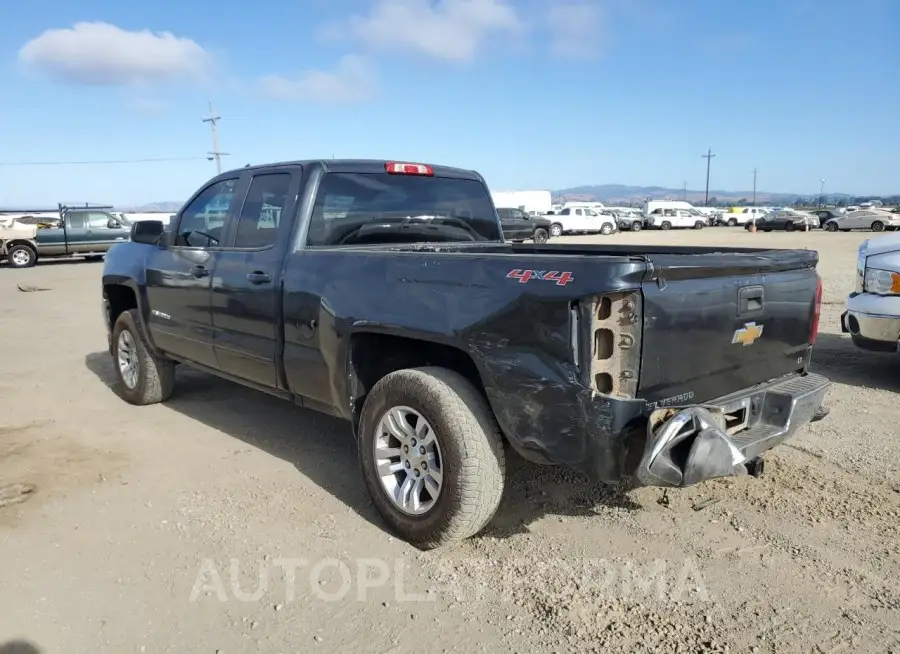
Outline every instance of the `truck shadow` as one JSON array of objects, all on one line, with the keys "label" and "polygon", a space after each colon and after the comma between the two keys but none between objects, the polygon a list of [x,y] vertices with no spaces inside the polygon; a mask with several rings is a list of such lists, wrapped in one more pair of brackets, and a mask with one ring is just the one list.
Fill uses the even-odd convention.
[{"label": "truck shadow", "polygon": [[900,392],[900,354],[872,352],[860,349],[853,344],[849,335],[844,335],[819,332],[812,355],[811,371],[826,376],[833,382],[860,387]]},{"label": "truck shadow", "polygon": [[21,640],[16,640],[14,641],[8,641],[0,644],[0,654],[41,654],[41,649],[30,642]]},{"label": "truck shadow", "polygon": [[[280,399],[180,365],[177,376],[175,395],[165,406],[231,437],[286,461],[325,491],[351,508],[361,517],[381,529],[385,527],[370,501],[360,474],[356,448],[348,423],[314,411],[300,408]],[[501,538],[528,531],[528,525],[548,514],[564,516],[588,516],[596,514],[598,505],[621,509],[641,508],[628,498],[626,489],[603,487],[591,483],[577,473],[565,469],[530,464],[507,447],[508,461],[507,484],[502,504],[497,514],[483,535]],[[107,352],[96,352],[85,356],[85,366],[114,392],[117,383],[111,358]]]}]

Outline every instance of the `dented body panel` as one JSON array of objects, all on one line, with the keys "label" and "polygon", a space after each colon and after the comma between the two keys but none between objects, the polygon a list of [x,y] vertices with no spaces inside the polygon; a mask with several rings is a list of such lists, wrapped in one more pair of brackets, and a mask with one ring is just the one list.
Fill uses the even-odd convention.
[{"label": "dented body panel", "polygon": [[[386,354],[370,344],[398,338],[410,353],[424,346],[427,360],[412,358],[414,365],[441,365],[450,351],[472,366],[504,434],[516,450],[531,461],[567,465],[598,481],[613,482],[636,473],[654,433],[647,428],[653,411],[707,402],[734,391],[807,376],[817,260],[815,252],[683,247],[504,243],[500,231],[496,242],[307,246],[306,233],[319,182],[330,166],[351,171],[354,163],[298,162],[285,169],[298,176],[296,204],[282,213],[277,259],[270,286],[249,288],[241,277],[274,257],[245,251],[227,261],[213,249],[209,285],[159,263],[187,256],[165,242],[157,246],[131,242],[115,246],[107,257],[103,279],[108,330],[112,328],[122,287],[133,293],[156,352],[354,423],[370,386],[361,369],[381,364]],[[734,332],[747,322],[738,310],[743,286],[764,288],[764,309],[753,314],[765,326],[746,330],[748,345],[734,342]],[[150,282],[167,285],[171,304],[155,307]],[[443,168],[437,173],[480,181],[476,173]],[[200,327],[187,320],[205,308],[210,318]],[[255,172],[251,167],[240,172],[240,187],[246,188]],[[177,353],[164,346],[182,335]]]}]

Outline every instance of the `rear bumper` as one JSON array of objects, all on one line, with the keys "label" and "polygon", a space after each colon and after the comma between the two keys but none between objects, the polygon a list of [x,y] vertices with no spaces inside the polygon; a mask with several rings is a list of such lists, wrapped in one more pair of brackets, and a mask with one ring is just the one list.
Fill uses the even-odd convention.
[{"label": "rear bumper", "polygon": [[841,328],[844,333],[849,333],[856,346],[867,350],[887,352],[897,352],[900,338],[900,298],[880,296],[868,293],[853,294],[848,298],[846,311],[841,315]]},{"label": "rear bumper", "polygon": [[638,483],[645,486],[682,487],[719,477],[747,474],[746,463],[788,439],[801,427],[828,414],[823,404],[830,382],[820,375],[806,374],[729,395],[703,405],[656,410],[651,415],[647,426],[645,449],[634,475]]}]

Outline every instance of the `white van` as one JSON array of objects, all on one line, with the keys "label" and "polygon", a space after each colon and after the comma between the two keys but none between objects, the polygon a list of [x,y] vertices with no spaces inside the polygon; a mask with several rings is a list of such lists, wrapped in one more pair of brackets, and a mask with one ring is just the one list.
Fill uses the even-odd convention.
[{"label": "white van", "polygon": [[661,208],[656,208],[649,215],[645,217],[645,226],[649,228],[661,229],[666,230],[676,228],[684,228],[701,229],[709,224],[706,218],[693,211],[683,209]]}]

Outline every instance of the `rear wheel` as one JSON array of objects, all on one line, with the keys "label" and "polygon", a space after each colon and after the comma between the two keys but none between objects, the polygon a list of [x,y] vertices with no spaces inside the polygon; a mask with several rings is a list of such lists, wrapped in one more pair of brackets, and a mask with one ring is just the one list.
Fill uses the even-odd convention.
[{"label": "rear wheel", "polygon": [[539,228],[534,231],[533,239],[534,243],[539,244],[546,243],[548,240],[548,231],[542,228]]},{"label": "rear wheel", "polygon": [[562,227],[559,223],[555,223],[551,225],[550,232],[551,236],[558,237],[562,235]]},{"label": "rear wheel", "polygon": [[17,244],[8,249],[7,258],[9,266],[13,268],[27,268],[32,267],[36,264],[37,258],[36,251],[30,246],[22,244]]},{"label": "rear wheel", "polygon": [[828,222],[825,227],[827,231],[832,232],[837,232],[838,228],[837,224],[833,222]]},{"label": "rear wheel", "polygon": [[880,232],[884,231],[885,227],[884,223],[880,221],[874,221],[871,226],[872,231],[876,232]]},{"label": "rear wheel", "polygon": [[393,531],[410,543],[423,549],[431,549],[449,542],[474,536],[493,518],[502,497],[505,473],[505,457],[501,433],[491,410],[482,394],[460,374],[444,368],[426,367],[394,371],[377,382],[365,400],[358,429],[360,462],[366,486],[375,507]]},{"label": "rear wheel", "polygon": [[793,222],[787,222],[784,227],[785,231],[791,232],[795,230],[795,226]]},{"label": "rear wheel", "polygon": [[705,225],[702,221],[696,221],[694,225],[694,229],[698,229],[696,230],[702,229],[706,226]]},{"label": "rear wheel", "polygon": [[146,405],[162,402],[170,398],[174,388],[175,364],[171,360],[154,356],[149,350],[146,337],[142,328],[137,309],[120,313],[114,327],[112,337],[112,352],[115,371],[118,382],[118,390],[121,397],[131,404]]},{"label": "rear wheel", "polygon": [[671,229],[671,223],[667,221],[665,221],[661,223],[660,228],[664,230],[668,230]]},{"label": "rear wheel", "polygon": [[631,231],[641,231],[643,225],[641,221],[634,221],[631,225]]},{"label": "rear wheel", "polygon": [[737,225],[738,223],[736,218],[731,218],[727,221],[727,225],[732,227]]},{"label": "rear wheel", "polygon": [[613,227],[612,225],[608,223],[604,223],[601,229],[600,233],[603,235],[610,235],[613,231]]}]

